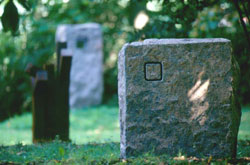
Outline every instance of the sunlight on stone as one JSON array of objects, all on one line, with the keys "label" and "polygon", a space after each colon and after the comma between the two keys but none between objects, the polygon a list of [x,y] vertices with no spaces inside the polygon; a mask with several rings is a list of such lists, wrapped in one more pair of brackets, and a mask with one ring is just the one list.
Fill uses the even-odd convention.
[{"label": "sunlight on stone", "polygon": [[190,101],[200,101],[200,102],[204,100],[206,96],[207,92],[210,82],[209,78],[208,80],[206,80],[202,85],[201,79],[204,73],[204,71],[201,71],[198,76],[198,79],[196,83],[188,92],[188,96]]},{"label": "sunlight on stone", "polygon": [[145,12],[140,12],[136,17],[134,23],[134,27],[137,29],[143,29],[144,26],[148,23],[149,19],[148,14],[147,16]]},{"label": "sunlight on stone", "polygon": [[188,91],[188,96],[190,97],[199,86],[200,86],[201,82],[199,79],[194,86]]},{"label": "sunlight on stone", "polygon": [[193,94],[195,90],[198,90],[196,89],[200,86],[201,82],[201,78],[204,73],[204,71],[203,71],[201,72],[200,72],[198,76],[198,80],[194,86],[188,91],[188,97],[189,97]]},{"label": "sunlight on stone", "polygon": [[191,89],[188,93],[189,99],[191,101],[197,101],[195,100],[203,101],[205,98],[207,93],[208,87],[210,83],[210,80],[206,80],[202,85],[200,85],[201,81],[199,79],[195,85],[196,86],[198,85],[199,87],[196,91],[192,92],[191,93]]},{"label": "sunlight on stone", "polygon": [[203,71],[199,73],[197,82],[195,84],[188,92],[188,95],[189,99],[193,104],[191,111],[192,115],[190,119],[193,120],[198,118],[201,117],[199,121],[200,125],[202,125],[204,124],[206,120],[206,116],[200,116],[209,108],[209,104],[208,102],[202,103],[205,99],[207,94],[209,85],[210,83],[210,79],[209,79],[202,83],[201,78],[204,73],[204,71]]},{"label": "sunlight on stone", "polygon": [[[200,103],[195,103],[191,109],[192,113],[191,120],[197,119],[199,117],[203,114],[204,114],[204,113],[209,107],[209,103],[207,102],[205,102],[204,105],[200,105]],[[204,124],[206,120],[206,116],[202,116],[202,117],[199,121],[200,125],[203,125]]]}]

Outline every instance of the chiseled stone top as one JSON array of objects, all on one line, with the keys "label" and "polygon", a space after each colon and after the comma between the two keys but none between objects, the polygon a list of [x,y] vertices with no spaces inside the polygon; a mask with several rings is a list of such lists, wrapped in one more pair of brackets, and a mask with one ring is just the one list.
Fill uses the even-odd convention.
[{"label": "chiseled stone top", "polygon": [[186,39],[147,39],[141,42],[133,42],[128,45],[134,46],[149,45],[157,45],[161,44],[161,45],[178,44],[187,44],[204,43],[220,43],[230,42],[230,40],[222,38],[218,38],[204,39],[193,38],[190,38]]},{"label": "chiseled stone top", "polygon": [[142,42],[133,42],[129,44],[125,44],[119,54],[118,65],[118,85],[120,117],[121,137],[121,157],[125,158],[152,151],[156,154],[167,154],[175,156],[180,153],[190,156],[203,157],[203,156],[224,157],[234,157],[236,153],[237,135],[241,116],[240,107],[236,96],[237,82],[239,71],[236,63],[231,53],[231,44],[229,40],[220,38],[216,39],[148,39]]}]

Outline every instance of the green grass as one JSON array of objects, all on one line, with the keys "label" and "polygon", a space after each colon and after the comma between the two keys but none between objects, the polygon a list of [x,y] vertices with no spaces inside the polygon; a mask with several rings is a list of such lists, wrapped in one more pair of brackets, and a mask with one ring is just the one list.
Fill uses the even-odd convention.
[{"label": "green grass", "polygon": [[238,139],[245,140],[247,139],[250,140],[250,107],[243,107],[242,109],[242,113],[241,122],[238,135]]},{"label": "green grass", "polygon": [[[100,107],[85,108],[87,109],[71,111],[70,114],[70,138],[72,142],[78,144],[82,144],[90,142],[102,143],[107,142],[120,142],[119,128],[118,113],[118,107],[106,106],[98,106]],[[0,133],[1,131],[0,140],[0,145],[13,145],[18,143],[27,144],[32,144],[32,114],[28,113],[21,116],[17,116],[6,121],[0,124]]]},{"label": "green grass", "polygon": [[242,157],[250,157],[250,141],[239,141],[239,150],[238,155],[242,159],[234,160],[230,160],[224,159],[218,160],[206,158],[200,160],[187,158],[181,155],[177,157],[172,158],[166,155],[158,156],[154,156],[153,154],[147,153],[139,157],[135,158],[128,159],[125,161],[119,158],[120,156],[119,147],[119,143],[104,143],[100,144],[92,143],[82,145],[78,145],[70,143],[66,143],[58,141],[54,141],[54,142],[42,144],[30,145],[24,145],[20,144],[9,146],[0,146],[0,164],[14,163],[27,164],[92,164],[205,164],[209,162],[213,162],[217,164],[226,164],[229,162],[233,163],[234,162],[246,164],[248,162],[247,158]]},{"label": "green grass", "polygon": [[55,141],[50,143],[33,145],[24,145],[20,144],[12,146],[0,147],[0,163],[6,163],[4,162],[13,163],[29,163],[34,162],[38,163],[45,162],[50,162],[55,163],[60,161],[73,163],[86,161],[91,162],[96,161],[100,161],[106,157],[106,161],[119,158],[119,143],[114,143],[98,144],[97,148],[97,144],[77,145],[70,143],[64,143],[59,141]]},{"label": "green grass", "polygon": [[32,117],[30,113],[29,114],[25,114],[21,116],[17,116],[10,119],[1,123],[0,124],[0,133],[1,131],[0,140],[0,145],[13,145],[18,143],[27,144],[31,144],[32,142],[32,131],[31,133]]},{"label": "green grass", "polygon": [[106,142],[119,142],[120,140],[120,136],[119,123],[118,116],[119,112],[118,111],[118,107],[100,106],[100,107],[84,109],[85,110],[76,110],[70,113],[70,138],[73,142],[77,144],[81,144],[91,142],[101,143]]},{"label": "green grass", "polygon": [[[57,164],[83,164],[162,164],[206,164],[210,161],[208,157],[201,160],[188,159],[181,156],[176,160],[165,155],[161,156],[153,156],[153,154],[148,153],[137,158],[133,159],[129,159],[125,161],[120,159],[119,142],[119,133],[118,110],[118,106],[100,106],[79,110],[71,111],[70,118],[70,137],[72,141],[71,143],[66,143],[56,140],[50,143],[31,145],[25,145],[32,143],[31,138],[31,114],[29,113],[12,118],[0,124],[0,164],[9,163],[34,163]],[[247,164],[248,158],[250,162],[250,107],[248,108],[243,108],[242,117],[239,134],[238,153],[238,158],[242,158],[237,163]],[[211,160],[216,164],[226,164],[232,160]]]}]

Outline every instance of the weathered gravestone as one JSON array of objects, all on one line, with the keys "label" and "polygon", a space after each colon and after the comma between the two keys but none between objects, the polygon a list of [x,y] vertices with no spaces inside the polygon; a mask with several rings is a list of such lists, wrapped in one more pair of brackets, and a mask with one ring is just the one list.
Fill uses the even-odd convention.
[{"label": "weathered gravestone", "polygon": [[143,42],[135,42],[124,45],[119,55],[118,68],[119,69],[118,80],[121,135],[121,157],[125,158],[138,155],[142,153],[152,151],[156,154],[167,154],[175,156],[179,153],[199,157],[207,156],[220,157],[234,157],[236,153],[237,135],[240,122],[241,110],[236,95],[238,70],[232,56],[231,51],[230,41],[226,39],[150,39]]},{"label": "weathered gravestone", "polygon": [[93,23],[86,23],[88,24],[64,25],[60,25],[57,29],[56,36],[57,50],[59,53],[62,48],[68,48],[72,50],[73,54],[72,64],[70,76],[70,104],[71,108],[80,108],[88,106],[100,104],[102,100],[103,88],[103,82],[102,53],[102,34],[100,25]]}]

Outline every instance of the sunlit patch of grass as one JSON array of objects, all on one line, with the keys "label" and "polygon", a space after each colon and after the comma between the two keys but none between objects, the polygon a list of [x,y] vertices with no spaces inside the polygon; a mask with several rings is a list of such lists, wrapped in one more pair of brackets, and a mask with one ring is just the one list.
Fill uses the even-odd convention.
[{"label": "sunlit patch of grass", "polygon": [[32,125],[32,116],[30,113],[26,113],[20,116],[16,116],[12,118],[1,123],[0,124],[0,133],[1,131],[0,140],[0,145],[13,145],[18,143],[27,144],[31,144],[32,142],[32,131],[31,133]]},{"label": "sunlit patch of grass", "polygon": [[108,142],[119,142],[119,130],[118,111],[118,107],[106,106],[99,106],[101,107],[96,107],[88,108],[81,110],[75,110],[71,112],[70,121],[70,137],[72,141],[78,144],[81,144],[89,142],[95,142],[99,143]]},{"label": "sunlit patch of grass", "polygon": [[250,140],[250,107],[243,107],[242,109],[242,113],[241,122],[238,135],[238,139],[245,140],[247,139]]},{"label": "sunlit patch of grass", "polygon": [[62,142],[56,140],[50,143],[31,145],[25,145],[19,144],[12,146],[0,146],[0,163],[30,163],[34,162],[39,163],[45,162],[43,163],[53,162],[51,163],[66,162],[91,162],[96,161],[101,162],[105,157],[105,161],[110,161],[108,160],[119,158],[119,143],[113,143],[99,144],[93,143],[82,145],[78,145],[70,143],[66,143]]},{"label": "sunlit patch of grass", "polygon": [[[105,142],[120,142],[119,135],[118,106],[107,106],[103,105],[101,106],[88,108],[76,110],[70,112],[70,138],[74,143],[78,144],[82,144],[90,142],[104,143]],[[16,116],[10,119],[0,123],[0,130],[1,134],[0,139],[0,145],[13,145],[18,143],[27,144],[32,144],[32,117],[31,113],[27,113],[20,116]]]}]

